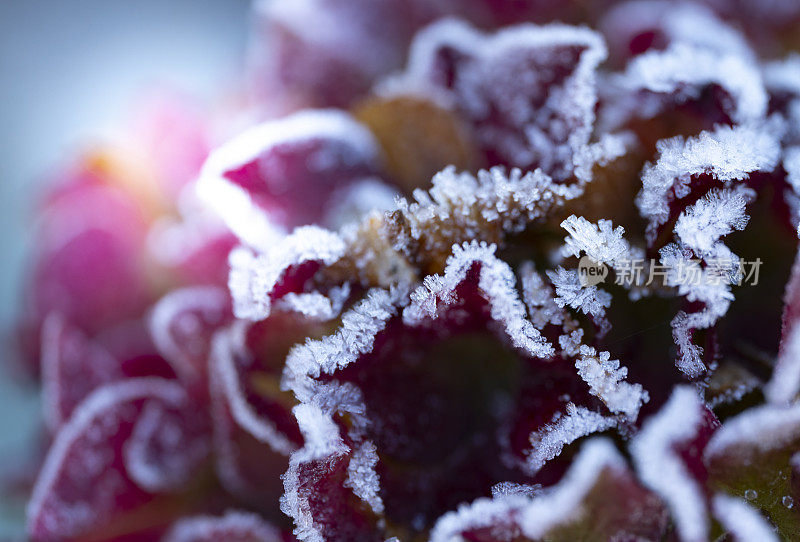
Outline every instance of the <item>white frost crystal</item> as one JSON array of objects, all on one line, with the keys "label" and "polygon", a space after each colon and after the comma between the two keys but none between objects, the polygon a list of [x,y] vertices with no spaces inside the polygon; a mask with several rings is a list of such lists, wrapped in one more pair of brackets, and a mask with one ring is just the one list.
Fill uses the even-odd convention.
[{"label": "white frost crystal", "polygon": [[631,384],[624,381],[627,376],[627,368],[621,367],[618,360],[610,360],[610,352],[600,352],[598,355],[594,347],[582,346],[580,350],[581,357],[576,361],[576,367],[580,376],[590,387],[591,393],[601,399],[606,406],[614,413],[621,414],[630,421],[635,421],[642,405],[649,400],[649,394],[638,384]]},{"label": "white frost crystal", "polygon": [[723,494],[716,494],[713,499],[712,503],[715,516],[730,533],[738,540],[749,541],[778,542],[778,538],[770,524],[758,511],[741,499]]},{"label": "white frost crystal", "polygon": [[565,446],[574,442],[580,438],[618,426],[619,421],[614,418],[605,416],[583,407],[579,407],[572,403],[568,403],[566,407],[566,414],[557,413],[551,422],[529,436],[532,447],[531,453],[527,457],[526,466],[530,473],[535,473],[549,461],[560,455]]},{"label": "white frost crystal", "polygon": [[663,140],[657,144],[659,157],[656,162],[645,167],[642,174],[643,187],[637,199],[637,204],[643,216],[650,221],[647,235],[652,239],[655,234],[655,228],[665,223],[668,217],[671,198],[669,192],[673,190],[678,198],[688,195],[690,177],[706,173],[723,183],[746,179],[750,173],[757,171],[770,171],[777,165],[780,154],[778,134],[766,125],[733,127],[720,126],[711,132],[703,132],[699,136],[686,139],[679,137]]},{"label": "white frost crystal", "polygon": [[514,275],[510,267],[494,256],[496,246],[476,243],[471,243],[461,246],[455,245],[443,276],[430,276],[425,279],[423,285],[411,293],[411,303],[403,312],[404,322],[409,325],[417,324],[424,318],[437,318],[438,303],[446,305],[454,299],[456,287],[466,279],[467,271],[475,264],[481,265],[478,287],[489,303],[492,318],[496,321],[502,323],[513,345],[523,350],[533,357],[546,358],[554,355],[554,350],[525,316],[525,309],[517,294]]},{"label": "white frost crystal", "polygon": [[630,89],[642,89],[657,93],[676,93],[682,99],[696,98],[703,86],[717,84],[730,94],[734,101],[734,106],[730,114],[734,121],[744,123],[758,120],[765,115],[767,104],[767,97],[757,65],[741,55],[713,50],[700,45],[679,42],[672,45],[665,51],[649,51],[634,58],[629,65],[623,77],[623,84]]},{"label": "white frost crystal", "polygon": [[689,471],[674,447],[679,444],[689,442],[696,436],[703,421],[701,400],[696,391],[687,385],[676,388],[668,402],[657,415],[649,419],[631,444],[631,451],[640,479],[649,487],[661,496],[671,510],[676,523],[678,533],[683,540],[700,542],[707,539],[708,521],[705,499],[701,488]]},{"label": "white frost crystal", "polygon": [[[421,94],[454,109],[476,124],[475,133],[481,145],[501,154],[506,162],[518,167],[531,167],[535,164],[561,182],[577,170],[584,175],[583,181],[590,181],[592,152],[589,148],[596,100],[595,74],[598,66],[606,57],[605,45],[600,35],[588,29],[557,24],[538,26],[527,24],[512,26],[489,35],[483,34],[461,21],[449,19],[434,23],[419,33],[412,45],[407,70],[382,84],[382,92],[393,94]],[[445,86],[433,78],[439,58],[438,52],[444,49],[454,49],[469,60],[460,65],[452,86]],[[504,119],[504,125],[483,124],[493,111]],[[561,70],[568,71],[562,81],[550,82],[547,76]],[[570,50],[580,52],[576,63],[572,60]]]},{"label": "white frost crystal", "polygon": [[270,250],[264,253],[257,253],[245,247],[236,248],[230,255],[231,272],[229,279],[229,285],[234,301],[234,313],[240,318],[255,320],[266,318],[270,314],[272,302],[271,295],[274,289],[290,268],[309,262],[319,262],[330,265],[343,256],[346,246],[343,240],[336,233],[314,226],[305,226],[295,230],[292,234],[275,241]]}]

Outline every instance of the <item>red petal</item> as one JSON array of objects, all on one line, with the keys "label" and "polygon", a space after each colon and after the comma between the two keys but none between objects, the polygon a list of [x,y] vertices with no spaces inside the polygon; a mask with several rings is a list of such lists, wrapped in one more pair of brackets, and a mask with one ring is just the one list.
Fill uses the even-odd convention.
[{"label": "red petal", "polygon": [[70,420],[58,434],[37,480],[28,509],[28,533],[33,540],[62,540],[101,534],[106,537],[120,536],[135,531],[144,531],[165,521],[172,510],[168,505],[155,509],[144,507],[155,498],[137,486],[130,478],[125,465],[124,450],[144,409],[150,404],[177,407],[186,403],[186,394],[177,384],[159,379],[134,379],[103,387],[95,391],[78,407]]},{"label": "red petal", "polygon": [[215,286],[200,286],[175,290],[160,300],[153,309],[150,321],[150,331],[156,347],[163,357],[168,360],[178,375],[187,382],[194,382],[206,375],[212,337],[217,330],[229,324],[233,317],[230,297],[227,291]]},{"label": "red petal", "polygon": [[164,542],[282,542],[284,539],[278,529],[267,523],[257,515],[243,512],[228,512],[223,516],[218,517],[208,516],[198,516],[179,520],[164,538]]}]

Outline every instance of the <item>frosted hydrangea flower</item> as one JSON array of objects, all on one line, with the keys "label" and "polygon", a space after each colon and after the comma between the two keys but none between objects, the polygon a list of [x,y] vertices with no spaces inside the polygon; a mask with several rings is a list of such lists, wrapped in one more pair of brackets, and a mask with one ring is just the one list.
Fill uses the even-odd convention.
[{"label": "frosted hydrangea flower", "polygon": [[[20,338],[28,368],[41,379],[48,448],[32,489],[26,515],[31,540],[447,541],[795,539],[800,531],[800,265],[795,260],[800,203],[800,71],[790,30],[800,30],[800,14],[790,3],[770,2],[753,15],[760,27],[736,22],[755,9],[746,1],[671,2],[438,0],[275,0],[254,2],[255,32],[248,71],[253,92],[243,116],[255,120],[238,134],[210,129],[203,117],[177,103],[159,103],[133,137],[141,163],[132,167],[120,152],[89,156],[43,202]],[[582,274],[587,265],[599,273],[590,285]]]}]

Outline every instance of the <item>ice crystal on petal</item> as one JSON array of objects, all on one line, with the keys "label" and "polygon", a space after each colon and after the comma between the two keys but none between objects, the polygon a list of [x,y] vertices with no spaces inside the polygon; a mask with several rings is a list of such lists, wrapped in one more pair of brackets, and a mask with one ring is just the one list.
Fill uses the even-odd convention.
[{"label": "ice crystal on petal", "polygon": [[598,478],[605,469],[613,471],[626,471],[627,467],[623,459],[610,442],[603,439],[597,439],[588,442],[582,449],[571,468],[559,485],[533,500],[521,514],[521,523],[523,532],[532,539],[539,539],[545,536],[550,529],[575,517],[580,512],[580,503],[596,484]]},{"label": "ice crystal on petal", "polygon": [[642,405],[649,400],[649,394],[638,384],[631,384],[624,381],[627,376],[627,368],[621,367],[618,360],[610,360],[610,352],[601,352],[597,354],[595,348],[583,345],[580,350],[581,357],[576,361],[576,367],[580,376],[590,387],[591,393],[601,399],[606,406],[614,413],[624,415],[628,421],[635,421]]},{"label": "ice crystal on petal", "polygon": [[656,228],[666,222],[669,216],[669,205],[672,199],[671,190],[679,198],[687,194],[692,175],[709,174],[721,182],[746,179],[750,173],[757,171],[770,171],[777,165],[780,151],[779,140],[773,130],[768,130],[763,126],[739,126],[735,127],[719,126],[712,132],[703,132],[699,136],[686,139],[678,137],[659,142],[658,147],[659,157],[655,164],[647,164],[642,175],[643,188],[637,199],[637,204],[643,216],[650,221],[648,228],[648,240],[653,241]]},{"label": "ice crystal on petal", "polygon": [[[245,340],[247,329],[243,322],[237,322],[232,328],[216,333],[211,354],[209,376],[215,467],[217,476],[225,489],[241,501],[258,510],[272,510],[283,489],[279,477],[288,464],[288,455],[302,445],[302,437],[291,412],[292,403],[286,404],[279,397],[277,375],[269,375],[266,368],[248,352]],[[282,333],[287,334],[287,327],[271,321]]]},{"label": "ice crystal on petal", "polygon": [[380,488],[379,477],[375,470],[378,459],[376,447],[372,442],[367,441],[358,448],[354,450],[347,468],[348,475],[344,485],[352,489],[355,495],[370,506],[374,512],[379,514],[383,512],[384,506],[380,496]]},{"label": "ice crystal on petal", "polygon": [[54,432],[67,420],[77,405],[92,391],[100,385],[123,379],[124,375],[119,362],[106,349],[90,340],[78,330],[71,327],[60,315],[53,313],[45,320],[41,335],[41,361],[43,388],[43,405],[45,421],[49,429]]},{"label": "ice crystal on petal", "polygon": [[674,230],[680,240],[685,246],[689,247],[700,257],[711,252],[713,246],[724,236],[735,230],[742,230],[747,225],[749,218],[746,212],[746,206],[755,199],[756,194],[753,190],[742,186],[737,186],[731,189],[716,189],[709,192],[701,199],[689,207],[679,216]]},{"label": "ice crystal on petal", "polygon": [[291,312],[301,314],[310,319],[326,321],[331,320],[340,314],[344,305],[350,293],[350,286],[346,284],[341,287],[333,288],[329,296],[324,295],[318,292],[300,293],[289,292],[276,303],[282,311]]},{"label": "ice crystal on petal", "polygon": [[697,97],[704,86],[716,84],[729,93],[734,103],[732,110],[728,113],[735,122],[742,123],[750,122],[763,118],[767,107],[767,97],[759,70],[753,62],[740,55],[717,51],[705,47],[678,41],[663,51],[651,51],[635,57],[628,66],[623,77],[623,84],[631,90],[641,89],[664,94],[676,94],[681,101]]},{"label": "ice crystal on petal", "polygon": [[541,169],[560,181],[570,178],[583,158],[582,153],[591,136],[596,98],[595,71],[607,54],[601,37],[590,29],[553,24],[546,26],[518,25],[487,36],[458,20],[442,20],[419,32],[412,45],[408,67],[403,74],[384,84],[384,91],[395,93],[422,93],[450,106],[473,124],[478,141],[489,157],[489,163]]},{"label": "ice crystal on petal", "polygon": [[631,451],[640,479],[649,487],[661,495],[669,507],[676,522],[677,530],[681,538],[688,541],[702,541],[707,539],[708,529],[708,520],[703,490],[678,454],[677,446],[688,443],[697,437],[703,423],[703,407],[697,391],[687,386],[676,387],[669,400],[658,414],[648,420],[631,445]]},{"label": "ice crystal on petal", "polygon": [[800,404],[794,403],[789,405],[764,405],[753,407],[727,420],[711,438],[704,450],[703,463],[707,468],[708,486],[712,489],[744,497],[762,512],[777,529],[782,539],[790,539],[798,530],[798,520],[796,512],[786,507],[784,502],[786,496],[796,496],[797,449],[800,442]]},{"label": "ice crystal on petal", "polygon": [[703,5],[687,2],[674,2],[662,0],[636,0],[625,2],[610,9],[600,22],[600,27],[609,43],[612,57],[625,59],[628,55],[641,53],[652,48],[657,49],[673,43],[684,43],[722,53],[733,53],[748,59],[754,56],[752,51],[742,35],[732,27],[726,24],[710,9]]},{"label": "ice crystal on petal", "polygon": [[526,466],[531,473],[535,473],[549,461],[560,455],[564,447],[583,437],[615,427],[619,424],[618,419],[607,417],[583,407],[579,407],[572,403],[568,403],[565,410],[566,414],[557,413],[552,421],[530,436],[533,447],[526,460]]},{"label": "ice crystal on petal", "polygon": [[772,527],[758,511],[741,499],[722,494],[716,494],[712,501],[713,510],[715,515],[726,529],[738,540],[755,540],[767,542],[778,542],[778,538]]},{"label": "ice crystal on petal", "polygon": [[237,343],[237,338],[236,328],[216,335],[214,340],[211,367],[212,378],[214,385],[219,391],[220,398],[228,407],[235,422],[279,454],[288,455],[297,448],[295,444],[273,424],[270,420],[260,416],[248,402],[242,389],[234,358],[237,347],[242,348]]},{"label": "ice crystal on petal", "polygon": [[[353,494],[352,489],[346,486],[351,479],[347,454],[350,450],[339,435],[339,431],[331,417],[315,405],[301,404],[294,409],[295,415],[305,438],[305,446],[293,454],[290,460],[289,468],[283,478],[285,491],[280,504],[283,512],[293,518],[295,525],[294,535],[300,540],[306,542],[324,542],[328,537],[332,525],[339,525],[335,535],[360,540],[377,538],[376,533],[360,518],[351,517],[355,512],[346,509],[343,501]],[[355,484],[364,495],[371,497],[374,504],[378,503],[377,496],[372,494],[372,486]]]},{"label": "ice crystal on petal", "polygon": [[426,277],[423,285],[411,293],[411,303],[403,312],[404,323],[412,326],[424,318],[436,318],[439,303],[446,305],[454,299],[456,287],[466,279],[467,272],[477,263],[481,266],[478,287],[489,303],[491,316],[495,321],[502,323],[512,343],[534,357],[545,358],[554,355],[554,350],[525,316],[525,309],[515,289],[515,278],[510,266],[495,257],[496,246],[472,242],[462,246],[454,245],[452,257],[448,258],[444,275]]},{"label": "ice crystal on petal", "polygon": [[108,385],[96,390],[78,407],[69,421],[58,434],[48,454],[38,478],[27,510],[29,535],[35,539],[51,539],[61,537],[80,537],[103,527],[116,516],[132,510],[148,501],[151,497],[136,488],[128,478],[121,461],[121,446],[129,438],[135,421],[147,401],[158,401],[168,405],[179,405],[185,398],[185,393],[177,384],[156,378],[141,378]]},{"label": "ice crystal on petal", "polygon": [[628,242],[623,238],[625,229],[620,226],[614,228],[611,220],[599,220],[596,225],[581,217],[572,215],[561,223],[561,227],[565,229],[569,234],[565,241],[565,246],[562,252],[564,256],[580,256],[582,252],[596,262],[612,265],[622,260],[634,258],[631,253],[632,249]]},{"label": "ice crystal on petal", "polygon": [[[346,245],[340,236],[333,232],[314,226],[305,226],[297,229],[291,234],[275,242],[266,253],[260,254],[244,247],[237,248],[230,255],[231,271],[229,284],[234,301],[234,311],[237,317],[252,320],[260,320],[269,316],[273,299],[291,271],[300,268],[305,264],[322,264],[329,265],[337,261],[345,253]],[[301,288],[303,284],[288,284],[288,288]]]},{"label": "ice crystal on petal", "polygon": [[766,63],[763,73],[764,83],[770,91],[778,91],[796,95],[800,95],[800,54],[796,53],[792,53],[783,59]]},{"label": "ice crystal on petal", "polygon": [[[615,540],[632,538],[659,539],[666,529],[666,519],[661,503],[651,494],[638,485],[622,457],[607,439],[592,439],[585,444],[559,483],[530,497],[519,495],[502,495],[491,499],[481,498],[441,517],[432,531],[431,542],[439,542],[474,537],[479,540],[515,540],[572,539],[576,536],[587,539]],[[616,506],[611,515],[605,515],[607,509],[597,510],[598,502],[608,499],[611,494],[617,497]],[[595,513],[601,513],[604,521],[598,522]]]},{"label": "ice crystal on petal", "polygon": [[679,356],[676,361],[677,367],[685,374],[691,378],[695,378],[699,376],[707,369],[701,358],[704,349],[692,342],[692,332],[695,328],[708,327],[703,318],[688,314],[684,311],[680,311],[671,322],[673,337],[679,351]]},{"label": "ice crystal on petal", "polygon": [[277,528],[267,523],[259,515],[246,512],[228,511],[222,516],[193,516],[182,519],[176,523],[164,537],[164,542],[215,542],[223,540],[227,542],[281,542],[283,538]]},{"label": "ice crystal on petal", "polygon": [[343,315],[341,327],[336,333],[317,341],[309,340],[305,344],[296,346],[287,357],[284,373],[284,383],[293,390],[301,401],[310,400],[312,390],[309,386],[309,377],[316,377],[323,373],[332,374],[337,368],[344,367],[356,361],[359,356],[370,351],[376,334],[384,328],[389,318],[398,313],[393,295],[381,289],[373,289],[368,292],[365,298]]},{"label": "ice crystal on petal", "polygon": [[556,294],[555,302],[560,307],[569,306],[595,318],[597,322],[603,323],[606,311],[611,302],[611,294],[595,286],[584,286],[581,282],[577,270],[573,269],[568,270],[559,266],[555,271],[546,271],[555,288]]},{"label": "ice crystal on petal", "polygon": [[739,259],[720,243],[713,245],[713,251],[705,256],[711,261],[720,262],[716,267],[700,267],[698,263],[687,256],[687,247],[681,247],[673,242],[660,250],[661,263],[666,269],[665,284],[677,288],[678,293],[690,301],[701,301],[704,307],[696,312],[680,311],[672,321],[673,336],[679,351],[679,355],[676,363],[680,370],[692,378],[698,377],[706,368],[700,357],[703,350],[692,342],[692,330],[710,328],[716,321],[726,313],[734,297],[730,285],[739,268]]},{"label": "ice crystal on petal", "polygon": [[787,174],[787,180],[795,192],[800,194],[800,146],[785,149],[783,164]]},{"label": "ice crystal on petal", "polygon": [[170,216],[157,219],[152,226],[148,235],[147,248],[155,260],[176,275],[179,283],[187,285],[225,284],[228,276],[227,256],[231,249],[238,244],[238,239],[228,228],[220,217],[202,203],[194,190],[184,190],[177,204],[179,216]]},{"label": "ice crystal on petal", "polygon": [[800,404],[790,405],[765,405],[752,408],[737,416],[726,421],[711,439],[705,451],[705,458],[713,458],[727,453],[744,454],[755,452],[763,452],[783,447],[791,443],[800,437]]},{"label": "ice crystal on petal", "polygon": [[458,173],[451,166],[433,177],[433,187],[426,191],[418,190],[414,192],[415,201],[401,200],[395,213],[390,217],[390,231],[396,247],[406,253],[438,254],[449,253],[453,244],[476,239],[488,242],[500,242],[506,234],[519,232],[532,222],[546,216],[566,200],[577,197],[582,192],[579,187],[554,184],[550,177],[539,170],[523,174],[520,169],[512,169],[509,174],[502,168],[481,171],[475,176],[466,172]]},{"label": "ice crystal on petal", "polygon": [[280,120],[269,121],[248,130],[212,152],[203,168],[197,186],[201,198],[224,219],[229,228],[251,247],[267,251],[280,236],[283,229],[319,219],[334,189],[373,176],[377,170],[378,148],[370,133],[345,113],[335,110],[302,111]]},{"label": "ice crystal on petal", "polygon": [[440,518],[431,532],[430,542],[449,542],[463,538],[461,534],[467,532],[486,529],[491,529],[492,533],[500,540],[512,540],[521,534],[518,522],[518,514],[530,503],[530,498],[520,495],[504,495],[493,498],[482,498],[468,504],[463,504],[455,511],[449,512]]},{"label": "ice crystal on petal", "polygon": [[166,492],[185,488],[192,480],[210,453],[207,422],[204,416],[197,416],[196,411],[197,405],[192,405],[187,399],[179,410],[157,402],[149,402],[144,407],[123,450],[123,456],[129,476],[143,489],[152,493]]},{"label": "ice crystal on petal", "polygon": [[800,327],[798,323],[796,313],[800,299],[800,259],[796,258],[791,271],[791,276],[784,295],[785,303],[782,336],[778,355],[772,377],[765,387],[764,392],[767,400],[773,403],[788,403],[794,400],[800,392]]},{"label": "ice crystal on petal", "polygon": [[215,286],[198,286],[173,291],[158,302],[152,311],[150,321],[150,334],[159,352],[168,361],[179,376],[187,381],[191,381],[206,373],[207,358],[210,348],[210,339],[215,331],[230,321],[230,301],[228,291]]},{"label": "ice crystal on petal", "polygon": [[542,275],[537,272],[532,262],[525,262],[521,265],[519,273],[520,277],[522,298],[528,310],[529,317],[535,328],[540,330],[549,324],[562,326],[566,329],[573,329],[579,325],[563,307],[556,302],[556,294],[554,289],[544,281]]}]

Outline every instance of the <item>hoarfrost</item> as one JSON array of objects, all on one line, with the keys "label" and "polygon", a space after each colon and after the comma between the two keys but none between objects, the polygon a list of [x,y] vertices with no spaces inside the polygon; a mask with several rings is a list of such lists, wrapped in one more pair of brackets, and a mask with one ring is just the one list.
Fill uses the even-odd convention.
[{"label": "hoarfrost", "polygon": [[465,280],[468,272],[475,264],[480,265],[478,288],[489,303],[492,318],[503,325],[513,345],[536,358],[548,358],[555,353],[553,348],[525,316],[525,309],[517,294],[514,275],[509,265],[495,257],[496,246],[473,242],[453,246],[453,254],[448,258],[444,274],[426,277],[423,284],[410,294],[411,304],[403,311],[403,321],[408,325],[416,325],[426,318],[437,318],[440,304],[446,306],[454,301],[456,287]]},{"label": "hoarfrost", "polygon": [[609,351],[597,353],[593,347],[583,345],[580,349],[581,356],[576,362],[579,376],[589,385],[591,394],[602,400],[611,412],[624,415],[627,420],[632,422],[636,420],[640,409],[643,404],[649,401],[649,394],[638,384],[631,384],[625,381],[627,374],[627,367],[620,367],[619,360],[611,360]]},{"label": "hoarfrost", "polygon": [[712,10],[703,5],[687,2],[675,2],[667,0],[637,0],[623,3],[610,9],[605,17],[601,20],[600,27],[613,49],[627,52],[628,43],[616,44],[619,35],[626,38],[650,31],[655,28],[664,33],[669,43],[685,43],[693,46],[705,48],[720,53],[735,54],[748,59],[754,58],[754,54],[741,33],[721,21]]},{"label": "hoarfrost", "polygon": [[119,431],[120,424],[132,422],[137,413],[136,404],[151,399],[170,405],[179,405],[186,397],[184,390],[175,383],[157,378],[137,378],[106,385],[92,392],[78,407],[69,420],[58,433],[48,453],[33,489],[27,509],[28,532],[33,538],[49,539],[56,537],[76,537],[92,527],[100,518],[106,519],[118,509],[117,498],[123,493],[130,490],[114,461],[117,450],[113,449],[110,438]]},{"label": "hoarfrost", "polygon": [[[267,251],[282,235],[284,231],[254,199],[247,189],[233,182],[226,177],[228,173],[257,160],[271,150],[281,146],[315,140],[330,140],[349,145],[349,152],[362,158],[368,162],[377,162],[379,158],[378,147],[368,130],[359,124],[344,112],[330,109],[302,111],[281,119],[268,121],[247,130],[212,152],[203,167],[197,185],[197,190],[201,199],[222,218],[231,230],[246,244],[261,251]],[[327,167],[332,157],[319,156],[320,167]],[[268,188],[265,182],[264,191]]]},{"label": "hoarfrost", "polygon": [[519,271],[523,300],[528,310],[529,317],[535,328],[541,330],[548,324],[564,326],[565,330],[573,330],[579,325],[563,307],[559,306],[555,300],[556,295],[554,289],[544,281],[543,277],[535,269],[533,263],[528,261],[522,264]]},{"label": "hoarfrost", "polygon": [[546,272],[555,288],[556,294],[555,302],[560,307],[569,306],[594,317],[596,322],[600,323],[602,329],[609,325],[605,320],[606,309],[610,306],[612,295],[596,286],[582,285],[577,270],[567,270],[559,266],[555,271]]},{"label": "hoarfrost", "polygon": [[438,520],[431,533],[430,542],[444,542],[460,539],[460,533],[489,528],[501,539],[528,538],[534,540],[543,539],[552,529],[578,519],[583,509],[581,504],[596,485],[600,476],[606,473],[626,473],[627,469],[624,460],[608,440],[600,438],[591,440],[583,446],[569,470],[557,485],[546,489],[532,498],[518,494],[504,495],[492,498],[481,498],[469,504],[462,505],[455,511],[447,513]]},{"label": "hoarfrost", "polygon": [[375,469],[378,462],[377,449],[372,441],[366,441],[353,451],[347,469],[347,479],[343,485],[352,489],[354,494],[367,504],[377,514],[383,513],[384,505],[380,495],[380,484],[379,477]]},{"label": "hoarfrost", "polygon": [[188,381],[195,379],[203,367],[199,367],[193,359],[207,352],[209,336],[207,326],[213,329],[227,322],[225,311],[230,311],[228,293],[225,289],[214,286],[196,286],[176,290],[163,297],[152,310],[149,320],[150,334],[159,353],[170,363],[176,374]]},{"label": "hoarfrost", "polygon": [[531,452],[526,459],[526,466],[530,473],[534,473],[541,469],[546,463],[559,455],[565,446],[574,442],[580,438],[612,428],[617,426],[619,422],[615,418],[607,417],[569,402],[566,407],[566,414],[557,413],[551,422],[539,430],[531,434],[530,441],[533,446]]},{"label": "hoarfrost", "polygon": [[685,100],[697,97],[704,86],[711,84],[717,84],[730,94],[734,102],[733,110],[728,113],[736,123],[752,122],[764,117],[767,109],[767,96],[757,65],[746,57],[728,52],[715,51],[704,46],[681,42],[670,45],[665,51],[650,51],[636,57],[631,61],[622,77],[622,84],[632,90],[641,89],[664,94],[676,94],[679,99]]},{"label": "hoarfrost", "polygon": [[566,257],[573,256],[580,257],[582,251],[595,262],[615,265],[622,261],[634,259],[639,253],[634,254],[630,245],[624,238],[624,228],[620,226],[613,228],[612,221],[601,219],[595,225],[582,217],[572,215],[561,223],[561,227],[565,229],[569,234],[565,240],[565,245],[562,250],[562,255]]},{"label": "hoarfrost", "polygon": [[[478,172],[477,177],[465,172],[459,173],[451,166],[436,174],[432,181],[433,187],[426,191],[414,190],[414,201],[400,200],[397,207],[398,218],[394,219],[398,224],[394,241],[395,247],[402,252],[419,243],[419,251],[431,254],[450,250],[452,244],[475,239],[487,241],[500,241],[503,234],[519,232],[531,222],[544,217],[565,201],[576,197],[582,193],[581,187],[555,184],[549,176],[538,170],[523,174],[521,170],[514,168],[508,173],[501,166]],[[496,238],[487,238],[488,233]]]},{"label": "hoarfrost", "polygon": [[764,405],[752,408],[726,421],[713,435],[704,452],[704,459],[708,460],[728,453],[737,454],[747,454],[751,452],[766,452],[787,446],[800,437],[800,402],[789,405]]},{"label": "hoarfrost", "polygon": [[358,357],[371,351],[377,334],[384,329],[389,319],[397,313],[398,294],[393,294],[381,289],[373,289],[366,293],[365,298],[343,315],[340,328],[333,334],[318,340],[307,340],[304,344],[295,346],[287,357],[283,378],[283,386],[291,388],[300,401],[310,401],[314,394],[314,385],[309,381],[323,373],[330,374],[356,361]]},{"label": "hoarfrost", "polygon": [[234,302],[234,313],[239,318],[254,320],[265,319],[270,313],[274,291],[290,269],[308,262],[318,262],[325,265],[331,265],[344,255],[346,246],[341,237],[334,232],[314,226],[305,226],[296,229],[293,233],[275,242],[266,253],[259,254],[245,247],[240,247],[231,252],[230,259],[231,271],[229,279],[229,286]]},{"label": "hoarfrost", "polygon": [[767,520],[754,508],[741,499],[719,493],[712,498],[712,507],[716,516],[728,532],[734,536],[737,540],[748,541],[778,542],[778,538],[774,530]]},{"label": "hoarfrost", "polygon": [[696,390],[688,386],[678,386],[660,412],[648,420],[631,444],[631,454],[641,480],[665,500],[675,519],[678,533],[683,540],[700,542],[708,539],[708,519],[703,491],[689,471],[674,447],[692,440],[696,436],[702,421],[702,404]]},{"label": "hoarfrost", "polygon": [[581,503],[594,487],[602,474],[607,470],[620,473],[628,472],[624,461],[611,442],[605,439],[599,438],[587,441],[560,483],[531,501],[521,512],[521,524],[523,533],[528,537],[535,540],[541,539],[553,528],[576,518],[582,511]]},{"label": "hoarfrost", "polygon": [[750,173],[763,170],[770,171],[777,165],[780,153],[779,139],[773,131],[765,127],[747,126],[719,126],[711,132],[703,132],[698,136],[686,139],[678,137],[660,141],[657,146],[659,157],[655,164],[646,165],[642,174],[643,187],[636,202],[643,216],[650,222],[648,226],[648,240],[652,242],[656,233],[655,229],[666,222],[669,216],[670,190],[679,198],[688,195],[692,176],[706,173],[723,182],[746,179]]},{"label": "hoarfrost", "polygon": [[[275,452],[287,456],[296,448],[289,438],[278,430],[270,420],[259,415],[248,402],[241,384],[234,357],[237,348],[243,348],[237,339],[243,335],[242,330],[234,327],[217,334],[213,341],[210,372],[214,389],[218,391],[219,399],[227,406],[234,421],[257,439],[266,444]],[[241,326],[245,322],[237,322],[234,326]]]},{"label": "hoarfrost", "polygon": [[682,243],[693,250],[698,257],[711,253],[713,247],[722,237],[736,230],[743,230],[749,221],[749,217],[746,213],[746,206],[754,200],[756,195],[754,190],[738,185],[730,189],[714,189],[684,211],[680,215],[675,226],[675,232]]},{"label": "hoarfrost", "polygon": [[[543,26],[527,24],[509,27],[488,36],[457,20],[448,19],[434,23],[419,33],[412,44],[407,69],[383,84],[382,92],[421,94],[453,108],[473,123],[481,146],[510,165],[529,168],[539,167],[560,181],[570,178],[576,169],[590,176],[587,149],[593,126],[596,98],[595,75],[597,67],[606,57],[605,45],[600,35],[586,28],[554,24]],[[444,81],[436,72],[443,56],[441,51],[456,51],[461,61],[452,67],[454,81]]]}]

